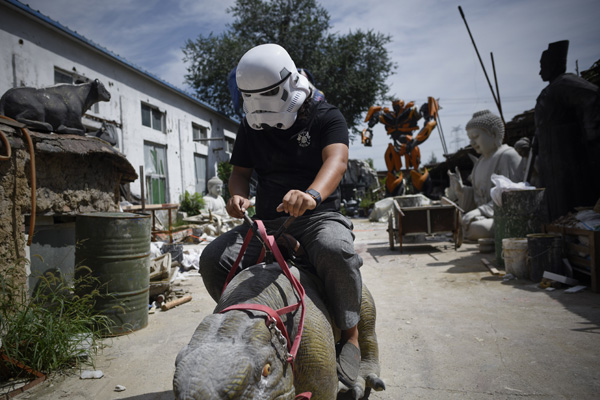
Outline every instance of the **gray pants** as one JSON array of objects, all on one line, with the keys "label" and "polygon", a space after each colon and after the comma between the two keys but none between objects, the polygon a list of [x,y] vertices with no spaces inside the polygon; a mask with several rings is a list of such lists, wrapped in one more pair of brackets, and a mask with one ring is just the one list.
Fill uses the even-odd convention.
[{"label": "gray pants", "polygon": [[[300,242],[307,254],[310,263],[323,283],[328,297],[327,300],[338,328],[345,330],[355,326],[359,322],[362,291],[362,280],[359,268],[362,264],[362,259],[354,250],[354,241],[353,226],[350,220],[337,212],[323,212],[297,218],[285,232]],[[205,247],[200,258],[200,272],[207,290],[215,301],[219,299],[227,276],[240,251],[249,227],[246,223],[221,235]],[[262,249],[260,242],[254,236],[241,261],[242,269],[256,264]],[[263,221],[269,234],[273,234],[288,217],[283,217],[269,221]]]}]

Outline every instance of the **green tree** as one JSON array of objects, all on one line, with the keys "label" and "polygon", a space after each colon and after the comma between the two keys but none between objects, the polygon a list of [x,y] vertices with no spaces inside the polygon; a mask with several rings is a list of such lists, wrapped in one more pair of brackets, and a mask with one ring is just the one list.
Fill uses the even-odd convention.
[{"label": "green tree", "polygon": [[435,164],[438,163],[437,157],[436,157],[435,153],[432,152],[430,158],[427,163],[429,165]]},{"label": "green tree", "polygon": [[223,189],[222,196],[226,202],[228,201],[231,196],[229,192],[228,185],[229,180],[233,167],[229,162],[220,162],[217,166],[217,175],[223,182]]},{"label": "green tree", "polygon": [[359,30],[343,35],[330,33],[329,13],[314,0],[237,0],[235,5],[226,10],[233,16],[233,22],[227,26],[226,31],[218,35],[211,34],[187,41],[183,49],[184,59],[189,64],[185,80],[194,90],[197,97],[230,116],[235,116],[227,81],[228,76],[244,53],[258,44],[276,43],[286,48],[298,67],[311,71],[315,78],[315,86],[324,92],[328,102],[338,107],[342,112],[349,126],[356,132],[362,121],[361,115],[372,105],[391,99],[386,95],[389,89],[385,82],[397,66],[390,60],[386,46],[390,41],[390,37],[376,32]]}]

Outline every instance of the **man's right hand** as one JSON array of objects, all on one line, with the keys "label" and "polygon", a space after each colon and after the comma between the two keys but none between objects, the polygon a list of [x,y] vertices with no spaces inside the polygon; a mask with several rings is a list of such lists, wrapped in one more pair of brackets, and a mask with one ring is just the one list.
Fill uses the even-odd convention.
[{"label": "man's right hand", "polygon": [[228,201],[226,205],[226,209],[228,213],[231,217],[238,218],[243,218],[246,211],[250,205],[250,201],[246,198],[239,195],[233,195]]}]

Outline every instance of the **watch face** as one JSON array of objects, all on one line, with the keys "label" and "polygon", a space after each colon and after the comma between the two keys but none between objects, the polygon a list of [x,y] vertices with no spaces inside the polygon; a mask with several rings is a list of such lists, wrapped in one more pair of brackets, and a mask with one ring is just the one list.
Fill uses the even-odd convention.
[{"label": "watch face", "polygon": [[321,202],[321,197],[319,193],[315,190],[314,189],[310,189],[306,191],[306,193],[312,196],[315,200],[317,204],[317,207]]}]

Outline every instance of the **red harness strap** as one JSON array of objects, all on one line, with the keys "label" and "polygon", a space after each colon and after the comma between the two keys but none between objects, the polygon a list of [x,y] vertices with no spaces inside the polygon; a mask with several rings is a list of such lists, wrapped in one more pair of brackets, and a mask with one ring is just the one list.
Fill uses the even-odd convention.
[{"label": "red harness strap", "polygon": [[[254,222],[256,223],[262,239],[265,244],[272,253],[297,294],[299,299],[298,303],[276,310],[264,305],[258,304],[239,304],[230,306],[219,312],[222,313],[233,310],[255,310],[265,312],[269,317],[267,320],[267,326],[274,322],[287,341],[287,346],[289,354],[288,361],[293,365],[301,340],[303,329],[305,313],[305,306],[304,299],[305,293],[304,289],[300,283],[290,270],[277,245],[274,236],[268,235],[262,221],[258,220]],[[296,336],[292,346],[289,336],[280,316],[289,313],[298,309],[301,308],[300,319]],[[236,274],[242,257],[254,233],[251,227],[245,238],[239,254],[229,273],[224,286],[223,291]],[[265,253],[264,247],[258,261],[261,262]]]}]

